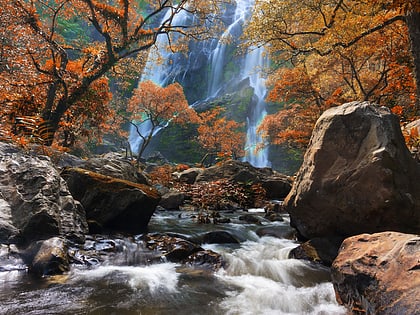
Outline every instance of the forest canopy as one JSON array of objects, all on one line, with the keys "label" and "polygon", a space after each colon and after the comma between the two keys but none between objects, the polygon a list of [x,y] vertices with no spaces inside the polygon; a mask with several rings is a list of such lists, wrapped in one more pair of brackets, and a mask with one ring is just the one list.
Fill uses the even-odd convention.
[{"label": "forest canopy", "polygon": [[420,3],[415,0],[409,1],[387,0],[365,1],[339,0],[314,0],[304,1],[282,0],[256,0],[253,16],[244,36],[248,46],[255,47],[265,46],[273,61],[272,68],[268,69],[271,88],[267,100],[279,104],[280,110],[272,115],[268,115],[259,129],[272,142],[304,147],[308,143],[311,132],[316,120],[325,109],[353,100],[367,100],[388,107],[405,122],[415,119],[420,113],[419,97],[420,69]]},{"label": "forest canopy", "polygon": [[[22,135],[28,133],[33,137],[36,130],[36,140],[50,146],[54,142],[61,146],[67,147],[74,146],[79,139],[98,138],[102,133],[119,127],[120,122],[115,108],[111,106],[110,80],[124,76],[135,68],[139,72],[144,65],[148,49],[155,44],[158,36],[166,36],[171,44],[173,36],[179,37],[175,49],[182,48],[184,42],[192,38],[200,40],[210,37],[213,29],[218,26],[217,19],[221,1],[212,0],[208,1],[134,0],[105,1],[87,0],[52,0],[46,1],[0,0],[0,76],[1,106],[0,113],[1,137],[24,141]],[[176,17],[182,14],[191,16],[188,25],[178,24]]]}]

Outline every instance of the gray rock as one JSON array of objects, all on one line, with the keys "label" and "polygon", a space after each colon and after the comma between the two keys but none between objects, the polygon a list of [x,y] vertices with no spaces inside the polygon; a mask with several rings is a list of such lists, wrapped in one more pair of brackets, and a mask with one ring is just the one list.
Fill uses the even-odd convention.
[{"label": "gray rock", "polygon": [[185,194],[181,192],[173,190],[170,190],[170,191],[163,195],[159,203],[160,206],[168,210],[178,210],[179,208],[183,203],[185,199]]},{"label": "gray rock", "polygon": [[326,110],[317,122],[301,168],[291,191],[283,203],[290,214],[292,226],[296,227],[300,234],[307,239],[332,235],[345,236],[391,230],[413,233],[420,231],[420,166],[413,159],[404,142],[398,120],[388,109],[365,102],[354,102]]},{"label": "gray rock", "polygon": [[64,181],[49,159],[43,156],[33,156],[19,150],[8,144],[0,143],[0,194],[0,242],[21,241],[27,242],[59,235],[64,236],[75,241],[82,242],[87,231],[87,225],[83,208],[80,203],[73,199]]},{"label": "gray rock", "polygon": [[104,175],[125,180],[137,183],[148,185],[148,180],[146,176],[137,170],[136,166],[132,162],[128,160],[123,158],[117,154],[113,153],[109,153],[101,157],[97,157],[89,159],[85,161],[80,165],[78,167],[91,171]]}]

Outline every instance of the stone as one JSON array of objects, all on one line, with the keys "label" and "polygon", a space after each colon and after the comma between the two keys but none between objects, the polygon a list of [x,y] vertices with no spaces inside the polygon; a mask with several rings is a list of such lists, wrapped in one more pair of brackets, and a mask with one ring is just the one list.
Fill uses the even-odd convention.
[{"label": "stone", "polygon": [[169,192],[163,195],[159,203],[160,206],[167,210],[178,210],[180,206],[184,203],[185,197],[185,193],[174,190],[170,190]]},{"label": "stone", "polygon": [[173,236],[166,234],[162,234],[157,233],[153,234],[147,234],[144,241],[148,249],[157,251],[161,252],[161,255],[167,259],[172,262],[180,262],[187,259],[191,255],[199,251],[203,250],[200,246],[185,239],[179,237]]},{"label": "stone", "polygon": [[160,196],[156,189],[150,186],[107,176],[80,168],[67,168],[62,171],[61,175],[65,179],[72,194],[75,199],[81,202],[85,209],[86,213],[86,217],[88,221],[92,220],[96,222],[95,226],[102,226],[105,230],[138,234],[144,232],[160,200]]},{"label": "stone", "polygon": [[129,160],[122,157],[118,154],[114,153],[108,153],[101,157],[90,158],[77,167],[115,178],[116,178],[146,185],[149,185],[149,182],[146,176],[137,170],[135,163]]},{"label": "stone", "polygon": [[68,249],[66,242],[63,238],[58,237],[54,237],[46,240],[38,241],[31,244],[22,255],[26,264],[28,265],[28,269],[30,272],[39,276],[54,275],[63,273],[70,270],[69,260],[67,255]]},{"label": "stone", "polygon": [[217,271],[221,268],[225,266],[225,262],[223,259],[222,255],[210,250],[202,250],[192,254],[183,262],[191,267],[203,269],[208,269],[213,271]]},{"label": "stone", "polygon": [[256,230],[256,234],[260,237],[267,236],[274,237],[282,239],[286,239],[293,240],[296,238],[296,233],[295,229],[294,229],[289,226],[284,225],[280,225],[278,226],[269,226],[261,227]]},{"label": "stone", "polygon": [[261,224],[261,222],[260,217],[255,215],[249,214],[245,214],[238,217],[240,218],[237,218],[241,221],[245,221],[246,223],[257,224]]},{"label": "stone", "polygon": [[211,244],[239,244],[240,242],[238,239],[228,232],[226,231],[212,231],[205,234],[204,234],[202,239],[202,243]]},{"label": "stone", "polygon": [[317,122],[302,164],[291,191],[283,203],[290,215],[291,223],[306,240],[316,237],[341,236],[345,237],[353,235],[391,230],[412,233],[420,230],[420,167],[411,156],[404,142],[398,120],[388,109],[365,102],[352,102],[325,111]]},{"label": "stone", "polygon": [[0,142],[0,242],[28,242],[60,235],[77,242],[82,242],[88,230],[84,210],[80,203],[73,199],[65,182],[48,157],[31,155],[11,145]]},{"label": "stone", "polygon": [[324,265],[330,267],[337,256],[342,240],[342,239],[337,237],[335,238],[314,238],[301,244],[297,247],[291,250],[289,256],[290,258],[301,259],[306,260]]},{"label": "stone", "polygon": [[198,176],[203,170],[204,169],[198,168],[191,168],[180,172],[175,172],[174,174],[178,179],[179,182],[189,184],[193,184]]},{"label": "stone", "polygon": [[420,235],[406,234],[395,232],[381,232],[381,233],[357,235],[346,239],[341,246],[339,253],[332,266],[332,280],[339,302],[347,307],[353,314],[386,315],[404,314],[409,315],[420,314]]}]

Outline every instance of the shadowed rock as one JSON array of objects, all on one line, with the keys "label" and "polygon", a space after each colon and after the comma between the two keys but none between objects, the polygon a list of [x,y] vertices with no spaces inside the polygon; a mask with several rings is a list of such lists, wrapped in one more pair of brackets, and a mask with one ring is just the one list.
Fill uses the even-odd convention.
[{"label": "shadowed rock", "polygon": [[156,189],[150,186],[114,178],[79,168],[68,168],[62,171],[63,178],[65,179],[74,198],[80,201],[86,210],[86,217],[88,221],[95,221],[95,228],[101,225],[104,229],[121,232],[136,233],[141,233],[145,231],[150,219],[153,214],[160,199],[160,196]]}]

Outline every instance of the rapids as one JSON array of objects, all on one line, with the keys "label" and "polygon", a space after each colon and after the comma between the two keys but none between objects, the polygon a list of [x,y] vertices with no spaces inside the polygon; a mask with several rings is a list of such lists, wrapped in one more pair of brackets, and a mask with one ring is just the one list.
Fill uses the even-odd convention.
[{"label": "rapids", "polygon": [[[329,270],[306,262],[288,258],[288,252],[298,244],[291,240],[268,237],[259,237],[256,232],[261,225],[247,224],[232,219],[232,223],[220,225],[208,224],[197,224],[189,216],[179,212],[156,212],[149,226],[150,232],[171,232],[193,237],[211,230],[225,230],[243,241],[239,244],[205,244],[201,246],[222,254],[226,262],[225,268],[215,272],[190,267],[161,260],[152,264],[139,241],[140,237],[105,236],[118,245],[118,253],[110,253],[103,262],[89,267],[74,264],[68,274],[42,278],[33,278],[19,260],[7,260],[4,251],[0,256],[0,314],[40,314],[140,314],[144,315],[173,314],[181,315],[198,314],[315,314],[320,315],[345,314],[345,310],[336,303],[333,287],[329,280]],[[287,219],[283,222],[275,222],[263,221],[262,226],[290,230]]]}]

